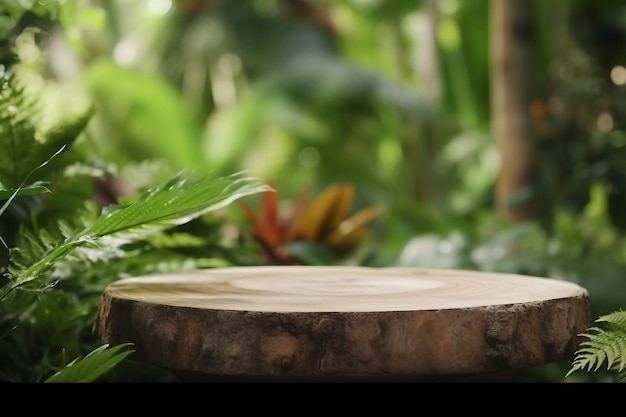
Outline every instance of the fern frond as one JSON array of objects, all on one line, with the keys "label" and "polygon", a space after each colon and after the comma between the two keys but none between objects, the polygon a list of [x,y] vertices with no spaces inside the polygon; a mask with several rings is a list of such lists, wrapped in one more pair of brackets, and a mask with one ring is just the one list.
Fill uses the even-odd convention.
[{"label": "fern frond", "polygon": [[[1,83],[2,88],[0,92],[0,148],[5,150],[0,157],[0,182],[11,188],[16,187],[35,165],[30,166],[32,146],[36,135],[36,128],[33,120],[36,113],[34,101],[27,98],[24,88],[16,85],[14,77],[10,77]],[[37,163],[45,158],[38,155]]]},{"label": "fern frond", "polygon": [[[67,237],[61,242],[53,242],[51,238],[30,242],[27,253],[16,252],[12,257],[10,268],[11,281],[7,286],[7,292],[41,277],[46,272],[50,270],[57,261],[66,257],[79,248],[104,248],[109,250],[177,225],[183,224],[206,213],[223,208],[235,200],[251,194],[268,191],[272,189],[256,179],[236,174],[226,177],[214,178],[207,175],[198,178],[189,173],[183,172],[166,184],[145,192],[135,201],[129,205],[111,206],[92,224],[79,232]],[[28,254],[37,256],[36,260],[30,257],[31,265],[25,260]],[[26,250],[22,245],[19,250]]]},{"label": "fern frond", "polygon": [[15,188],[29,175],[36,170],[41,160],[45,160],[55,151],[62,147],[70,146],[84,130],[93,113],[93,109],[88,108],[72,120],[65,120],[59,121],[49,129],[43,130],[39,128],[42,118],[39,106],[38,97],[31,97],[26,93],[24,88],[18,85],[13,76],[0,80],[0,149],[4,149],[0,154],[0,181],[5,189]]},{"label": "fern frond", "polygon": [[579,335],[588,339],[580,344],[581,348],[575,352],[575,357],[571,368],[566,375],[566,377],[578,370],[586,370],[587,372],[596,371],[606,363],[606,370],[615,371],[619,374],[623,372],[626,367],[626,312],[621,310],[600,317],[595,321],[598,323],[604,323],[604,328],[595,326],[586,330],[589,332]]},{"label": "fern frond", "polygon": [[600,322],[609,323],[610,326],[619,328],[626,329],[626,311],[620,310],[601,316],[595,322]]}]

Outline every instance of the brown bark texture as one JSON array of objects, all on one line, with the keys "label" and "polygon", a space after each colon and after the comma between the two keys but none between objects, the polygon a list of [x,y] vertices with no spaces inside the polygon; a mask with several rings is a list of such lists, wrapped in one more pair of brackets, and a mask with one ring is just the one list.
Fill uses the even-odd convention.
[{"label": "brown bark texture", "polygon": [[189,381],[265,381],[269,382],[388,381],[437,381],[505,379],[523,369],[563,359],[573,354],[590,319],[588,293],[584,288],[564,281],[507,274],[446,270],[394,268],[278,266],[224,268],[177,274],[126,278],[110,285],[100,300],[94,331],[103,341],[110,344],[133,343],[137,359],[165,368]]}]

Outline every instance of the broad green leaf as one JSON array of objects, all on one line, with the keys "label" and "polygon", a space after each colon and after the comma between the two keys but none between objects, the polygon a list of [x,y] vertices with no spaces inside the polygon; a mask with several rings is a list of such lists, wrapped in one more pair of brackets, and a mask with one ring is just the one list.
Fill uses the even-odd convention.
[{"label": "broad green leaf", "polygon": [[[182,96],[179,92],[162,77],[149,75],[133,69],[120,67],[111,62],[102,61],[91,66],[86,74],[86,80],[95,97],[106,110],[107,123],[115,127],[127,141],[132,141],[132,146],[140,150],[144,156],[161,157],[166,155],[175,167],[202,167],[204,160],[199,148],[203,122],[198,116],[197,112]],[[120,143],[110,149],[112,153],[128,148],[128,144]]]}]

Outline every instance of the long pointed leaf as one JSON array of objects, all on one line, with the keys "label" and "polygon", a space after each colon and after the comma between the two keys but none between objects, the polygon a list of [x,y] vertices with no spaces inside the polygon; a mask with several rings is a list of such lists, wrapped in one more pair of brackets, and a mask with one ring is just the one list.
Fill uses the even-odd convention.
[{"label": "long pointed leaf", "polygon": [[81,232],[67,239],[59,245],[50,250],[39,260],[24,270],[13,272],[14,278],[7,290],[10,290],[39,277],[53,266],[55,262],[71,253],[76,248],[99,244],[118,246],[177,225],[183,224],[206,213],[223,208],[235,200],[254,193],[269,191],[270,187],[253,178],[243,177],[237,174],[227,177],[214,178],[207,176],[196,178],[189,173],[182,173],[165,185],[145,192],[132,204],[113,208],[104,214],[90,226]]},{"label": "long pointed leaf", "polygon": [[180,175],[164,186],[145,193],[135,202],[129,205],[112,210],[99,219],[90,227],[80,234],[85,235],[108,236],[120,237],[128,234],[134,236],[138,233],[142,234],[141,229],[149,233],[159,231],[169,227],[185,223],[205,213],[219,209],[244,196],[262,191],[268,191],[269,187],[251,178],[233,176],[217,178],[217,179],[206,176],[197,180],[189,176]]},{"label": "long pointed leaf", "polygon": [[92,382],[109,371],[129,355],[135,350],[123,350],[132,344],[123,344],[111,347],[107,344],[96,349],[83,358],[79,358],[73,361],[64,368],[54,374],[45,381],[47,383],[58,383],[62,382],[81,383],[87,383]]},{"label": "long pointed leaf", "polygon": [[[58,150],[47,160],[42,163],[30,172],[23,181],[21,185],[16,189],[11,191],[2,207],[0,207],[0,216],[3,214],[14,199],[14,198],[18,196],[24,187],[29,177],[38,170],[46,166],[51,160],[57,156],[64,150],[66,146],[64,145]],[[41,186],[42,182],[36,182],[33,186],[37,187]]]}]

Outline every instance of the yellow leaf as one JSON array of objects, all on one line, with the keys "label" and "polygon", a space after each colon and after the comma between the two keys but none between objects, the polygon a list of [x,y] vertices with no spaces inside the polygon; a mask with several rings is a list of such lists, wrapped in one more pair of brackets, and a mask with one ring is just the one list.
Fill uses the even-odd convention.
[{"label": "yellow leaf", "polygon": [[330,234],[324,243],[331,247],[339,247],[355,245],[366,238],[370,234],[366,227],[367,223],[377,216],[383,211],[383,207],[378,205],[372,205],[358,212],[349,218],[340,223],[338,227]]},{"label": "yellow leaf", "polygon": [[354,193],[354,188],[350,185],[331,185],[323,191],[297,220],[294,229],[294,240],[299,239],[303,239],[314,242],[321,242],[337,228],[347,215],[352,204]]}]

